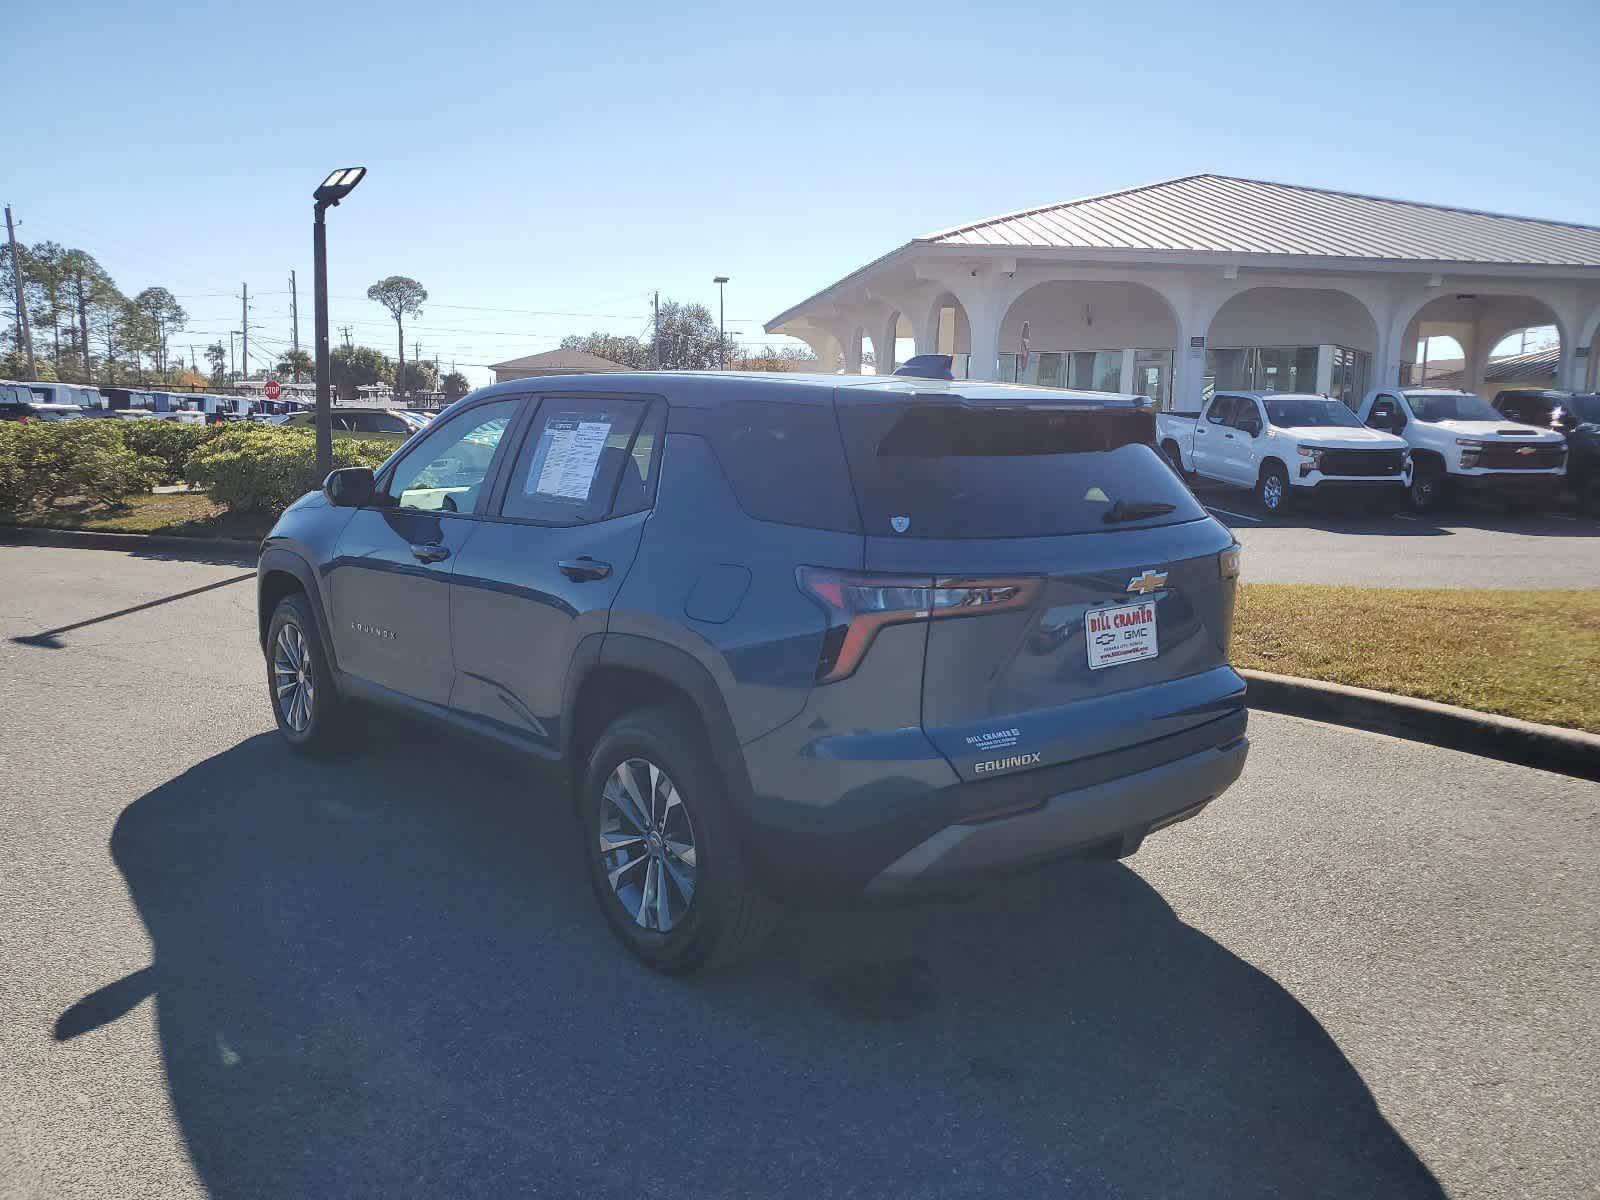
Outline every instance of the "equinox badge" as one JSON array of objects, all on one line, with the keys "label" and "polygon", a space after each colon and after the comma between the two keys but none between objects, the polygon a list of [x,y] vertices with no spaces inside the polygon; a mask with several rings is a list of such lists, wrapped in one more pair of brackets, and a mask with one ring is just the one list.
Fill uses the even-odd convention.
[{"label": "equinox badge", "polygon": [[1127,591],[1146,595],[1159,589],[1165,585],[1168,577],[1167,572],[1159,572],[1147,568],[1142,574],[1130,579],[1126,587]]}]

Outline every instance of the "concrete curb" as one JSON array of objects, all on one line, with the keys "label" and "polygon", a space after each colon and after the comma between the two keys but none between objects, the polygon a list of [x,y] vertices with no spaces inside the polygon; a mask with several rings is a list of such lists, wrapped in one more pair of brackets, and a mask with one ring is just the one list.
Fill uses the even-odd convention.
[{"label": "concrete curb", "polygon": [[1253,708],[1315,719],[1396,736],[1534,768],[1600,781],[1600,736],[1439,703],[1340,684],[1241,669],[1247,684],[1247,703]]},{"label": "concrete curb", "polygon": [[0,525],[0,542],[85,548],[152,552],[186,550],[198,557],[244,559],[254,563],[259,556],[260,543],[249,539],[183,537],[179,536],[58,529],[45,527]]}]

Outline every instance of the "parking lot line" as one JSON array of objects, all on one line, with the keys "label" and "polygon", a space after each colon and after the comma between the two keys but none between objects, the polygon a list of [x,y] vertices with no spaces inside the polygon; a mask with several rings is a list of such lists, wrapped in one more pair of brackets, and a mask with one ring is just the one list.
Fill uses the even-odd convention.
[{"label": "parking lot line", "polygon": [[1205,506],[1215,515],[1224,515],[1238,520],[1242,520],[1256,523],[1260,523],[1261,519],[1251,516],[1230,511],[1212,506]]}]

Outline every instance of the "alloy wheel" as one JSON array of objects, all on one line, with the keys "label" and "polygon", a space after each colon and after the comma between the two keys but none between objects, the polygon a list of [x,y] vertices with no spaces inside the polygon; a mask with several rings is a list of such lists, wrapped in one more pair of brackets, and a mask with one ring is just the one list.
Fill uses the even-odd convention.
[{"label": "alloy wheel", "polygon": [[310,727],[315,697],[315,689],[308,646],[303,632],[297,624],[289,621],[281,626],[275,642],[273,662],[273,681],[276,703],[286,725],[295,733],[303,733]]},{"label": "alloy wheel", "polygon": [[671,778],[657,765],[643,758],[629,758],[617,766],[602,787],[598,847],[602,868],[617,899],[638,927],[660,933],[667,933],[684,920],[693,901],[697,877],[695,833],[689,811]]},{"label": "alloy wheel", "polygon": [[1277,511],[1281,506],[1283,499],[1283,484],[1278,475],[1272,474],[1267,477],[1263,483],[1262,492],[1262,497],[1265,507],[1270,511]]}]

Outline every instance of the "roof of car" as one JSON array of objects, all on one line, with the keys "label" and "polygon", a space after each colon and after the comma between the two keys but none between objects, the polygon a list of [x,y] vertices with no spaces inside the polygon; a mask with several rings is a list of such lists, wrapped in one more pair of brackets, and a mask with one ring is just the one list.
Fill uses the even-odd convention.
[{"label": "roof of car", "polygon": [[1045,404],[1081,403],[1101,406],[1128,407],[1152,404],[1149,399],[1108,392],[1058,389],[980,380],[941,380],[910,376],[877,376],[746,371],[646,371],[533,377],[496,384],[471,394],[473,399],[529,392],[601,392],[615,395],[632,392],[654,392],[676,402],[701,405],[755,398],[802,403],[829,403],[834,395],[868,400],[890,396],[955,396],[963,399]]},{"label": "roof of car", "polygon": [[1311,393],[1229,389],[1217,389],[1216,396],[1228,395],[1253,398],[1261,401],[1291,399],[1340,402],[1321,394]]}]

